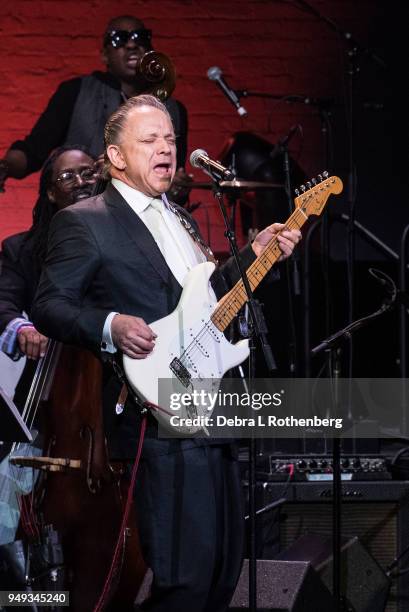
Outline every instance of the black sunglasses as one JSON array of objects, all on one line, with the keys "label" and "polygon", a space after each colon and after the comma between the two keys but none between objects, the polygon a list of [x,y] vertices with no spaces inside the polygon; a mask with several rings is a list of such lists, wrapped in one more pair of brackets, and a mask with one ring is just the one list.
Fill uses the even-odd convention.
[{"label": "black sunglasses", "polygon": [[151,45],[152,31],[144,28],[130,31],[124,30],[114,30],[105,34],[104,43],[105,46],[110,44],[114,48],[119,48],[127,44],[130,40],[143,47],[150,49]]}]

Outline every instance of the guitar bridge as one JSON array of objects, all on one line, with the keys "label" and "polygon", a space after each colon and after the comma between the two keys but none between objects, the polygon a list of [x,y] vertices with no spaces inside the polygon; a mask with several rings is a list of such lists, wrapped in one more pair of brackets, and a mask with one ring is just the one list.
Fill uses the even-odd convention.
[{"label": "guitar bridge", "polygon": [[191,379],[189,372],[179,359],[175,357],[170,364],[170,368],[175,375],[184,386],[187,387],[189,386]]}]

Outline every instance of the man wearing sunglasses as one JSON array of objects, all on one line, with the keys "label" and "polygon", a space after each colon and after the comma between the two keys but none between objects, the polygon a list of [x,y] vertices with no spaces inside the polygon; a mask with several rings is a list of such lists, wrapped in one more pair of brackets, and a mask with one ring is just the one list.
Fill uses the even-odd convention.
[{"label": "man wearing sunglasses", "polygon": [[[133,96],[143,93],[146,89],[146,84],[138,75],[137,69],[138,59],[148,51],[152,50],[151,31],[146,29],[142,21],[131,16],[121,16],[113,19],[108,23],[103,37],[102,60],[107,68],[106,72],[96,71],[89,75],[74,78],[63,82],[51,98],[47,107],[35,124],[29,135],[13,143],[0,163],[0,190],[8,177],[22,178],[40,169],[46,159],[53,149],[63,144],[78,143],[84,145],[94,157],[99,157],[103,152],[103,130],[107,119],[124,101]],[[167,109],[171,116],[177,138],[177,168],[183,168],[186,159],[187,143],[187,113],[185,107],[177,100],[170,98],[166,102]],[[178,174],[185,178],[184,172],[180,170]]]}]

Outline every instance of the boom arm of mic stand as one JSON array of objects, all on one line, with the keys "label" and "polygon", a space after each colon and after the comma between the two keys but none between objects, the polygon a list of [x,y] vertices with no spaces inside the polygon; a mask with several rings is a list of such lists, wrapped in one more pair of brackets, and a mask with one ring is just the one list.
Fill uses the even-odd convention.
[{"label": "boom arm of mic stand", "polygon": [[311,355],[315,356],[324,350],[335,348],[344,340],[349,338],[351,334],[391,309],[396,300],[396,293],[393,297],[386,301],[382,305],[378,310],[373,313],[355,321],[345,327],[327,338],[311,350]]},{"label": "boom arm of mic stand", "polygon": [[341,106],[341,104],[332,98],[319,98],[303,94],[275,94],[245,90],[234,90],[238,98],[247,97],[254,97],[265,98],[279,101],[281,100],[288,103],[298,103],[321,108],[328,110],[334,106]]},{"label": "boom arm of mic stand", "polygon": [[[360,222],[354,219],[354,225],[357,230],[371,243],[381,252],[397,261],[399,260],[399,256],[396,251],[392,250],[391,248]],[[348,223],[350,219],[348,214],[343,213],[340,215],[331,215],[334,219],[341,222]]]}]

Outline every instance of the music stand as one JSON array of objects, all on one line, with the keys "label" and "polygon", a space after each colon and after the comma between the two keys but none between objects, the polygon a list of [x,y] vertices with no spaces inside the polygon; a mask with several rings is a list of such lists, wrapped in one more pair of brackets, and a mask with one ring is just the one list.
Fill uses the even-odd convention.
[{"label": "music stand", "polygon": [[27,427],[14,403],[6,394],[0,386],[0,442],[22,442],[31,443],[33,439],[31,432]]}]

